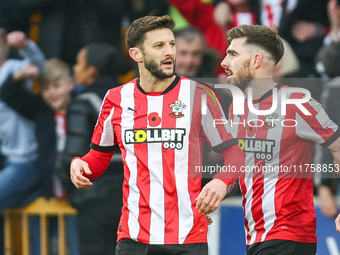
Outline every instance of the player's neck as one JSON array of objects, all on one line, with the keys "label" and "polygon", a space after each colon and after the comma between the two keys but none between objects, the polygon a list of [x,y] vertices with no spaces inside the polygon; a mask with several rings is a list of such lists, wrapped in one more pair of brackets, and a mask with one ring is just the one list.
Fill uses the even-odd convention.
[{"label": "player's neck", "polygon": [[265,78],[257,78],[259,79],[254,79],[244,91],[245,95],[248,95],[248,88],[251,87],[252,89],[252,98],[253,100],[257,100],[259,99],[266,93],[270,90],[272,90],[277,84],[273,79]]},{"label": "player's neck", "polygon": [[156,77],[150,74],[141,74],[140,77],[140,86],[142,87],[144,91],[149,92],[160,92],[166,90],[167,87],[175,80],[176,76],[176,75],[171,76],[173,77],[162,79],[156,78]]}]

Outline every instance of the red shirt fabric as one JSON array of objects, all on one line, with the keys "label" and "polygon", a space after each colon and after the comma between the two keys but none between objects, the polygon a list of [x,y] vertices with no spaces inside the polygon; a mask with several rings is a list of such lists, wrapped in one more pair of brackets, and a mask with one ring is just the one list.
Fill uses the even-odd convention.
[{"label": "red shirt fabric", "polygon": [[[219,100],[209,87],[186,78],[177,76],[174,82],[160,95],[151,95],[143,91],[136,79],[122,86],[109,90],[105,97],[95,130],[92,139],[92,152],[82,158],[87,161],[94,176],[98,176],[104,171],[115,148],[119,145],[124,164],[123,203],[122,214],[118,231],[118,241],[127,238],[148,244],[178,244],[207,242],[207,223],[204,215],[200,214],[196,208],[196,201],[201,189],[201,175],[195,171],[195,166],[201,166],[203,145],[205,140],[217,151],[226,150],[238,142],[230,135],[228,124],[212,126],[212,119],[223,118],[224,116]],[[244,153],[239,148],[234,146],[231,158],[224,157],[226,161],[239,167],[244,164]],[[201,106],[202,95],[206,96],[207,113],[202,115]],[[93,157],[93,152],[98,155]]]},{"label": "red shirt fabric", "polygon": [[[286,116],[281,113],[281,96],[283,88],[289,88],[288,86],[278,85],[277,90],[278,103],[274,113],[267,115],[256,115],[249,110],[247,98],[245,100],[245,115],[233,115],[233,105],[229,109],[229,120],[232,130],[232,134],[239,139],[239,143],[246,155],[246,167],[255,167],[253,171],[245,171],[245,177],[240,179],[240,187],[242,192],[245,221],[246,239],[247,245],[264,241],[277,239],[311,243],[316,242],[316,220],[313,201],[313,181],[310,166],[312,160],[314,141],[326,147],[336,140],[339,136],[338,127],[327,115],[320,104],[313,99],[306,103],[301,104],[312,114],[307,116],[294,104],[287,104]],[[274,92],[270,91],[258,100],[252,102],[256,110],[266,110],[271,108]],[[286,94],[286,98],[293,99],[302,99],[305,94],[294,92]],[[270,169],[270,167],[277,167],[272,173],[264,171],[255,171],[261,169]],[[285,170],[278,169],[286,166]]]}]

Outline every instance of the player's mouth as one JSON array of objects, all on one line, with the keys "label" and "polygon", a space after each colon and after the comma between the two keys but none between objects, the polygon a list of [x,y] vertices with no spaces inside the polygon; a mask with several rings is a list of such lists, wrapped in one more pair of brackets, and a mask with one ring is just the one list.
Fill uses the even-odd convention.
[{"label": "player's mouth", "polygon": [[231,70],[227,69],[225,69],[225,73],[227,74],[227,78],[228,78],[232,77],[233,73]]},{"label": "player's mouth", "polygon": [[161,64],[167,67],[173,67],[174,63],[173,59],[167,59],[163,61],[162,62]]}]

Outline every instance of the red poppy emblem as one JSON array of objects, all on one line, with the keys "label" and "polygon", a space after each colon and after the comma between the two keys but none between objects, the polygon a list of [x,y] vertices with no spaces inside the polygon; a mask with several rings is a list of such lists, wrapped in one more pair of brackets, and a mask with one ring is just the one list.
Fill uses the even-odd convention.
[{"label": "red poppy emblem", "polygon": [[149,114],[148,118],[149,124],[151,127],[155,127],[159,125],[161,122],[161,118],[159,117],[157,112],[153,112]]}]

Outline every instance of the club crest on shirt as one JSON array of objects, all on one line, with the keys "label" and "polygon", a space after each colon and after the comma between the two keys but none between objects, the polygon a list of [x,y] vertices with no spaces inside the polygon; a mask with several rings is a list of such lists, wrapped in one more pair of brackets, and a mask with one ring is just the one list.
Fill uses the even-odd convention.
[{"label": "club crest on shirt", "polygon": [[263,125],[265,128],[270,129],[275,127],[274,121],[279,118],[279,114],[278,114],[275,112],[272,113],[268,115],[264,115],[265,119],[265,123]]},{"label": "club crest on shirt", "polygon": [[180,100],[175,100],[175,102],[170,104],[169,103],[169,107],[173,110],[172,111],[169,115],[172,117],[176,118],[180,118],[184,116],[183,111],[183,109],[185,109],[187,105],[186,105]]}]

